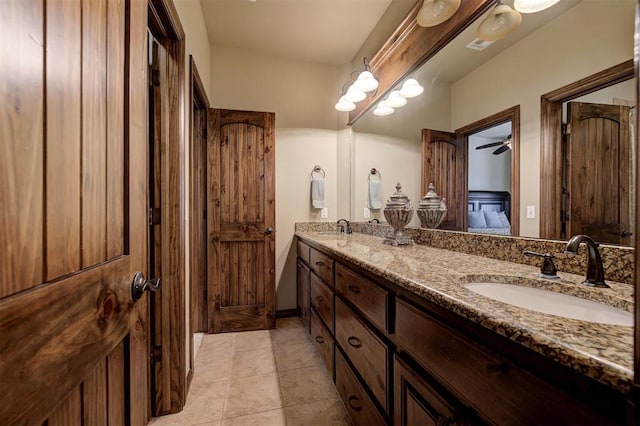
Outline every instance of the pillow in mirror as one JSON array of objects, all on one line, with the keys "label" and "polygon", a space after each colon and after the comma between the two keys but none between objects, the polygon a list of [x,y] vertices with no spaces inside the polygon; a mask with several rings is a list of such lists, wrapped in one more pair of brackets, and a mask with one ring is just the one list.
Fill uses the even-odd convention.
[{"label": "pillow in mirror", "polygon": [[499,218],[498,213],[497,211],[480,210],[483,212],[487,227],[492,228],[499,228],[503,227],[503,225]]},{"label": "pillow in mirror", "polygon": [[509,220],[506,215],[505,211],[501,211],[499,212],[498,213],[498,219],[499,219],[501,223],[501,227],[510,227],[510,223]]},{"label": "pillow in mirror", "polygon": [[485,217],[482,211],[472,211],[468,213],[468,227],[471,228],[487,228],[487,224],[485,218]]}]

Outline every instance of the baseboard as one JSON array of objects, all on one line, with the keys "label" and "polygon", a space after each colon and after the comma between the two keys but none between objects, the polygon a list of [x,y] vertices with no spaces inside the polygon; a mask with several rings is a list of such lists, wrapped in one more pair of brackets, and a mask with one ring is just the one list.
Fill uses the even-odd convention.
[{"label": "baseboard", "polygon": [[294,317],[298,316],[298,309],[296,308],[290,308],[292,309],[288,309],[278,310],[276,312],[276,317],[277,319],[282,318]]}]

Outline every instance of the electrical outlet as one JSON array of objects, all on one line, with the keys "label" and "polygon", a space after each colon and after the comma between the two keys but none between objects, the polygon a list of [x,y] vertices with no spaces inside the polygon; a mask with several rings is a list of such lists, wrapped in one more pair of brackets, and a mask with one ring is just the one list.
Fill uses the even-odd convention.
[{"label": "electrical outlet", "polygon": [[363,216],[366,220],[367,219],[371,217],[371,213],[369,208],[365,207],[363,212]]},{"label": "electrical outlet", "polygon": [[325,207],[321,209],[320,216],[323,220],[324,219],[328,218],[328,209],[329,208]]},{"label": "electrical outlet", "polygon": [[528,206],[527,207],[527,216],[525,216],[529,219],[534,219],[535,217],[535,207],[534,205],[530,205]]}]

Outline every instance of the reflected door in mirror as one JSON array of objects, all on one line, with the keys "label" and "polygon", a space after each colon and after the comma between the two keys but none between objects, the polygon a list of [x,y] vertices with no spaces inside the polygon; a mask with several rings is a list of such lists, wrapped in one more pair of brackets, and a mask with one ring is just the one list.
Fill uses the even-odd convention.
[{"label": "reflected door in mirror", "polygon": [[630,146],[629,107],[617,105],[606,105],[590,103],[570,102],[568,106],[569,124],[568,128],[565,170],[567,193],[566,237],[578,234],[588,234],[598,242],[630,245],[630,196],[629,192],[630,160]]}]

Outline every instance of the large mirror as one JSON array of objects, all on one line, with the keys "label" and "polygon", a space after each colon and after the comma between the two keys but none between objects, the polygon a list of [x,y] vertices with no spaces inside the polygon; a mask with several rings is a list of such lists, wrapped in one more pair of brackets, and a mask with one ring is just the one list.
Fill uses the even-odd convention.
[{"label": "large mirror", "polygon": [[[487,194],[503,194],[497,209],[508,209],[511,236],[541,237],[540,222],[561,221],[560,212],[541,210],[541,96],[633,60],[635,0],[562,0],[551,8],[535,14],[523,14],[522,24],[515,32],[486,46],[475,38],[477,27],[487,14],[482,16],[410,75],[424,86],[425,92],[388,116],[374,116],[372,107],[351,126],[351,219],[363,221],[383,217],[381,209],[369,209],[369,185],[372,168],[382,176],[383,203],[393,191],[397,182],[401,182],[403,191],[417,205],[426,188],[424,142],[432,130],[462,134],[465,143],[463,180],[457,187],[466,194],[459,206],[464,217],[463,230],[477,231],[469,222],[468,212]],[[601,141],[598,155],[589,155],[592,149],[564,142],[565,163],[572,161],[575,167],[558,171],[566,175],[556,178],[565,184],[573,177],[574,205],[579,189],[592,188],[599,203],[612,205],[612,195],[618,196],[614,214],[633,219],[634,197],[633,176],[635,128],[633,129],[635,105],[635,80],[625,79],[589,94],[582,93],[563,102],[563,111],[578,109],[578,104],[617,105],[621,114],[627,116],[622,125],[627,126],[628,141],[615,141],[621,147],[611,148],[611,140]],[[633,223],[625,223],[615,228],[601,227],[602,235],[628,233],[633,230]],[[582,157],[599,158],[607,151],[616,151],[605,162],[580,162]],[[565,207],[572,201],[564,184],[565,193],[558,196]],[[610,243],[633,245],[633,237],[628,236]],[[601,197],[605,187],[608,191],[609,200]],[[558,223],[557,229],[567,229],[566,224]],[[419,226],[418,218],[414,218],[411,226]],[[569,122],[572,115],[565,113],[565,122]],[[565,209],[561,213],[566,217],[571,213]],[[582,210],[581,218],[589,215]],[[580,167],[586,172],[576,173]]]}]

